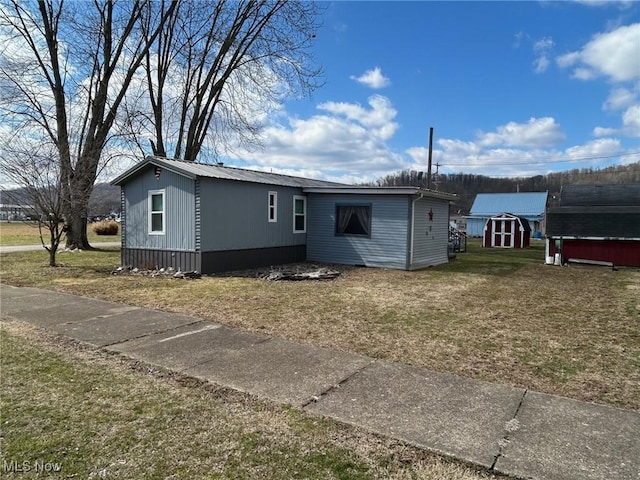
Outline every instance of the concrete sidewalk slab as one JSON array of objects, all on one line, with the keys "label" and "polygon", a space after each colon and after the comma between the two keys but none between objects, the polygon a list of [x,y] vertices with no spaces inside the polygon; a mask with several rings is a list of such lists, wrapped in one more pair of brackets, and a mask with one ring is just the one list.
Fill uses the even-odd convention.
[{"label": "concrete sidewalk slab", "polygon": [[1,290],[2,295],[0,303],[0,313],[6,315],[12,316],[21,312],[27,312],[37,310],[42,311],[33,315],[34,319],[41,317],[48,308],[60,305],[70,305],[78,302],[80,297],[61,293],[35,289],[31,288],[21,288],[2,285]]},{"label": "concrete sidewalk slab", "polygon": [[174,328],[199,322],[196,318],[184,315],[139,309],[101,318],[91,318],[87,320],[71,323],[62,323],[48,327],[55,332],[98,347],[103,347],[135,338],[174,329]]},{"label": "concrete sidewalk slab", "polygon": [[519,477],[546,479],[581,480],[600,480],[604,479],[631,480],[640,480],[640,413],[534,392],[527,392],[517,416],[518,426],[509,436],[509,440],[496,464],[496,471]]},{"label": "concrete sidewalk slab", "polygon": [[137,311],[142,312],[140,308],[131,306],[121,305],[99,300],[86,299],[81,302],[65,303],[55,305],[48,305],[43,308],[39,308],[23,309],[9,314],[16,319],[30,322],[42,327],[48,328],[57,325],[68,324],[100,318],[105,318],[124,313]]},{"label": "concrete sidewalk slab", "polygon": [[507,422],[512,420],[524,393],[522,389],[471,380],[452,375],[430,372],[413,367],[379,361],[361,371],[346,382],[306,408],[310,412],[317,413],[385,435],[400,439],[432,451],[490,468],[499,452],[499,444],[505,436]]},{"label": "concrete sidewalk slab", "polygon": [[202,321],[165,332],[144,337],[109,346],[108,349],[151,364],[180,372],[184,370],[207,362],[218,361],[232,351],[249,348],[258,343],[266,341],[269,337],[241,332],[217,324]]},{"label": "concrete sidewalk slab", "polygon": [[420,369],[240,331],[188,316],[148,310],[61,293],[1,285],[0,314],[7,318],[16,318],[87,343],[239,390],[296,406],[449,456],[522,478],[541,479],[595,479],[640,480],[640,412],[577,401]]},{"label": "concrete sidewalk slab", "polygon": [[304,405],[364,367],[370,364],[372,360],[368,358],[291,342],[274,338],[247,348],[226,352],[222,355],[217,355],[214,360],[186,369],[184,373],[241,391],[264,397],[277,402],[299,406]]}]

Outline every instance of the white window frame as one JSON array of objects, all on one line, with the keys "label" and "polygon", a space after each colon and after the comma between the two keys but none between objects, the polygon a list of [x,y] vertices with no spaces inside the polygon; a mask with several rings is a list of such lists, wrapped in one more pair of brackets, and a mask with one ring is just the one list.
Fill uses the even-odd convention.
[{"label": "white window frame", "polygon": [[[164,235],[166,228],[166,193],[164,189],[159,190],[152,190],[148,191],[148,235]],[[153,221],[152,223],[153,214],[158,214],[158,213],[162,215],[162,231],[153,231]],[[152,199],[154,195],[162,195],[162,211],[153,211],[152,206],[153,202]]]},{"label": "white window frame", "polygon": [[[277,191],[268,191],[268,222],[273,223],[277,222]],[[273,204],[271,203],[273,198]]]},{"label": "white window frame", "polygon": [[[307,217],[307,196],[293,195],[293,233],[306,233]],[[296,216],[302,215],[304,220],[304,225],[302,230],[296,230]],[[301,214],[296,214],[296,201],[300,199],[303,203],[303,213]]]}]

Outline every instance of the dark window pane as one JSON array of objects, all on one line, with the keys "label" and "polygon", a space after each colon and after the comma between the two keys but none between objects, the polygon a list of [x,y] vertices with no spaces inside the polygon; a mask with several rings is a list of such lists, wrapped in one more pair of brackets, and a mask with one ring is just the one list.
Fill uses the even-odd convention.
[{"label": "dark window pane", "polygon": [[155,232],[163,231],[163,214],[161,213],[152,213],[152,231]]},{"label": "dark window pane", "polygon": [[295,227],[294,227],[296,231],[301,231],[305,230],[305,219],[303,215],[296,215],[295,218]]},{"label": "dark window pane", "polygon": [[152,211],[155,212],[161,212],[163,209],[163,195],[161,194],[153,194],[152,197]]},{"label": "dark window pane", "polygon": [[356,205],[352,206],[346,205],[337,205],[336,226],[336,234],[341,235],[358,235],[369,236],[371,231],[371,206],[360,206]]}]

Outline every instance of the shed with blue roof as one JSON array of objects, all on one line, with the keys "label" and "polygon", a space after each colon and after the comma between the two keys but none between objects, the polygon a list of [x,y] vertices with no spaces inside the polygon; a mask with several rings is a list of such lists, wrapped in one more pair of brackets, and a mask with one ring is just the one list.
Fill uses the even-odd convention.
[{"label": "shed with blue roof", "polygon": [[544,231],[545,225],[545,214],[548,196],[548,192],[539,192],[497,193],[478,193],[472,205],[469,215],[465,217],[467,221],[466,231],[468,236],[483,237],[488,220],[506,211],[515,216],[526,219],[530,225],[532,237],[540,237]]}]

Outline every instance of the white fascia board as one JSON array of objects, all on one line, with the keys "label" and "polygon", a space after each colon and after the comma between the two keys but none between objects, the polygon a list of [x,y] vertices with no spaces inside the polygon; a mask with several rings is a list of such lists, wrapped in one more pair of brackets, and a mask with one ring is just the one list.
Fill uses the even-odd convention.
[{"label": "white fascia board", "polygon": [[443,192],[437,192],[429,190],[424,190],[417,187],[303,187],[303,193],[310,193],[343,194],[372,195],[419,195],[426,197],[436,198],[446,200],[452,200],[456,198],[456,195]]},{"label": "white fascia board", "polygon": [[606,240],[629,241],[640,241],[640,238],[628,237],[604,237],[582,236],[572,236],[557,234],[559,235],[553,234],[549,234],[545,236],[550,239],[576,240],[595,240],[602,241]]}]

